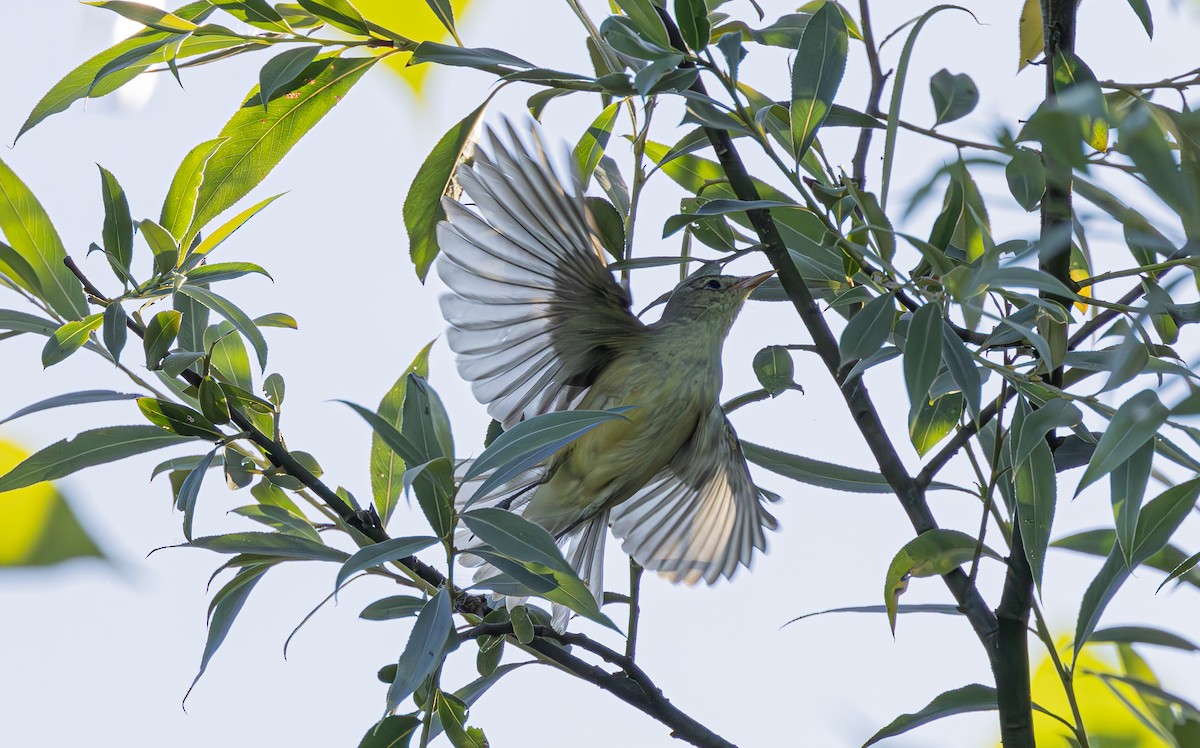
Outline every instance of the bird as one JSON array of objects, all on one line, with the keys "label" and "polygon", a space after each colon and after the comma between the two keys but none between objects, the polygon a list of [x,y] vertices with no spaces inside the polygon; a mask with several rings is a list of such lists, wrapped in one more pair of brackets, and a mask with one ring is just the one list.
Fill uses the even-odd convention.
[{"label": "bird", "polygon": [[[548,531],[565,550],[564,557],[600,602],[605,541],[609,529],[638,564],[674,582],[712,584],[733,574],[766,547],[766,531],[778,528],[764,504],[779,497],[753,484],[739,439],[719,403],[723,344],[747,296],[772,273],[743,277],[701,272],[685,279],[670,292],[659,320],[646,325],[631,311],[632,298],[607,267],[598,228],[587,203],[579,171],[565,146],[555,155],[535,122],[523,133],[506,118],[502,132],[487,126],[471,158],[455,168],[458,196],[443,196],[444,218],[437,227],[437,274],[448,290],[438,298],[458,371],[487,410],[505,429],[544,413],[575,409],[601,410],[632,406],[621,418],[605,422],[483,498],[465,483],[458,492],[457,506],[492,506],[513,511]],[[568,614],[556,606],[553,625],[561,630]],[[483,564],[475,579],[498,572]],[[459,547],[473,539],[465,530]]]}]

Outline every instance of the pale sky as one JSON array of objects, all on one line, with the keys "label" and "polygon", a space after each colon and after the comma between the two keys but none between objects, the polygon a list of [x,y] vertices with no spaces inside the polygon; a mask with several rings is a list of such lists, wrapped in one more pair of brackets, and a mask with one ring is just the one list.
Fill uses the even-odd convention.
[{"label": "pale sky", "polygon": [[[357,613],[374,598],[401,592],[376,579],[350,586],[296,636],[285,662],[281,647],[290,630],[333,589],[335,565],[286,564],[265,576],[182,712],[180,705],[204,649],[207,576],[224,559],[199,550],[148,551],[184,540],[165,479],[147,481],[162,452],[91,470],[60,482],[75,509],[114,562],[0,573],[0,741],[6,745],[353,746],[383,711],[386,688],[373,674],[400,655],[410,623],[360,621]],[[965,620],[951,616],[902,617],[894,640],[882,615],[825,616],[780,628],[797,615],[833,607],[881,603],[885,568],[913,532],[893,496],[843,494],[798,484],[753,467],[757,480],[784,497],[773,510],[782,525],[752,570],[713,587],[675,587],[650,575],[645,578],[638,661],[676,705],[738,745],[856,746],[900,713],[916,711],[943,690],[992,681],[985,657]],[[376,69],[298,145],[243,205],[276,193],[289,192],[221,248],[222,259],[260,262],[275,277],[232,280],[222,291],[253,314],[284,310],[299,319],[300,331],[269,330],[270,370],[286,376],[285,428],[289,445],[317,455],[328,481],[368,498],[369,428],[334,398],[374,406],[419,349],[442,330],[435,280],[420,286],[410,264],[399,208],[416,169],[440,135],[486,96],[492,76],[462,69],[432,70],[427,101],[419,101],[384,69]],[[184,92],[166,75],[138,95],[90,101],[46,121],[0,155],[36,193],[77,260],[98,236],[102,215],[96,162],[120,178],[136,218],[156,217],[176,164],[193,145],[213,137],[256,80],[264,57],[248,57],[185,72]],[[979,109],[945,131],[984,141],[1002,123],[1015,130],[1042,97],[1042,69],[1016,75],[1018,2],[965,2],[979,18],[948,12],[928,23],[915,53],[902,109],[907,120],[932,124],[928,77],[942,67],[970,74],[983,94]],[[503,679],[470,713],[494,745],[676,746],[664,727],[597,689],[548,668],[530,666]],[[114,15],[65,0],[0,0],[0,140],[8,144],[38,98],[69,69],[112,43]],[[1193,68],[1200,23],[1192,6],[1153,1],[1158,33],[1151,46],[1125,0],[1088,0],[1081,10],[1079,52],[1101,79],[1152,80]],[[873,464],[823,366],[802,352],[796,356],[797,378],[807,392],[744,408],[732,417],[743,439],[868,470]],[[467,45],[501,47],[542,65],[584,72],[583,33],[563,2],[476,2],[459,25]],[[0,417],[42,397],[93,387],[133,391],[118,371],[83,353],[43,373],[38,356],[44,340],[25,336],[0,343]],[[764,344],[809,342],[789,307],[757,303],[744,310],[725,349],[725,398],[756,388],[749,360]],[[1194,588],[1154,595],[1162,574],[1146,569],[1127,583],[1107,611],[1102,625],[1151,622],[1196,638],[1200,600]],[[0,435],[32,450],[90,427],[140,422],[132,404],[116,403],[49,412],[0,427]],[[1043,599],[1053,629],[1067,636],[1099,560],[1056,551],[1048,561]],[[462,454],[479,449],[487,420],[440,342],[434,347],[431,381],[447,405]],[[896,746],[989,746],[997,740],[994,713],[946,719],[889,743]],[[867,375],[873,395],[910,469],[921,463],[906,439],[907,400],[896,361]],[[660,175],[647,188],[635,253],[671,254],[679,244],[657,238],[683,193]],[[1037,221],[1009,199],[999,170],[979,170],[997,241],[1035,235]],[[952,151],[902,135],[893,199],[905,200]],[[195,520],[200,535],[258,528],[226,511],[253,501],[209,480]],[[1073,502],[1061,498],[1054,536],[1113,523],[1104,481]],[[595,97],[577,95],[551,103],[545,122],[550,136],[574,142],[600,108]],[[742,75],[779,99],[788,92],[787,56],[754,47]],[[1147,652],[1167,688],[1200,698],[1196,662],[1180,654]],[[942,526],[975,532],[978,502],[961,494],[934,493],[930,500]],[[861,109],[868,84],[861,46],[854,44],[838,103]],[[930,4],[889,0],[873,4],[879,38]],[[442,684],[453,689],[475,678],[473,645],[451,657]],[[671,271],[645,271],[634,280],[638,308],[671,285]],[[952,602],[940,580],[914,580],[903,602]],[[857,130],[823,136],[830,160],[848,169]],[[1091,235],[1094,253],[1128,261],[1111,222]],[[531,89],[510,88],[495,99],[491,114],[519,114]],[[625,590],[626,560],[610,542],[606,574],[610,589]],[[425,521],[415,512],[399,511],[388,530],[394,535],[421,534]],[[980,583],[989,602],[997,602],[1002,566],[984,562]],[[659,113],[659,138],[671,141],[679,110],[672,104]],[[1193,517],[1175,541],[1190,552],[1200,546],[1199,524]],[[103,289],[115,287],[98,257],[83,263]],[[928,233],[927,209],[914,214],[904,227]],[[968,470],[957,462],[943,476],[969,483]],[[870,187],[876,189],[881,137],[872,153]],[[1062,476],[1059,495],[1072,493],[1079,470]],[[902,39],[884,48],[885,66],[894,66]],[[767,1],[768,16],[791,11],[795,4]],[[575,626],[613,644],[616,638],[582,622]],[[627,147],[615,137],[611,153],[628,165]],[[765,163],[748,158],[759,177],[773,179]],[[588,3],[599,20],[606,3]]]}]

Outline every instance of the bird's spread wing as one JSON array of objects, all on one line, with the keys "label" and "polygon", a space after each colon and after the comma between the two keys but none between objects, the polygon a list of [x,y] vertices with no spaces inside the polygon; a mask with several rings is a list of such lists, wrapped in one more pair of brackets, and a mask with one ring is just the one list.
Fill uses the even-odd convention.
[{"label": "bird's spread wing", "polygon": [[738,438],[719,406],[715,406],[699,423],[693,435],[671,462],[631,499],[612,508],[613,533],[623,540],[623,549],[646,568],[660,572],[675,582],[692,584],[702,579],[710,585],[722,576],[731,577],[739,564],[748,566],[755,549],[765,549],[765,529],[776,529],[777,521],[763,506],[763,501],[778,498],[754,486]]},{"label": "bird's spread wing", "polygon": [[447,342],[458,355],[458,369],[490,414],[508,428],[527,417],[572,406],[627,339],[640,333],[642,325],[629,311],[630,299],[605,266],[598,234],[569,154],[556,169],[536,129],[523,140],[509,123],[510,146],[489,130],[471,165],[458,167],[457,178],[476,209],[449,198],[443,200],[448,220],[438,225],[438,274],[452,291],[439,299],[450,328]]}]

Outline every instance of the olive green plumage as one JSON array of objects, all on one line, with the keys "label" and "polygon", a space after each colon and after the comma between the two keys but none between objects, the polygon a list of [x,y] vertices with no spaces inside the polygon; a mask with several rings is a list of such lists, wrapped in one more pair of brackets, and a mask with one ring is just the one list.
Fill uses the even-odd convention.
[{"label": "olive green plumage", "polygon": [[439,227],[438,273],[451,291],[440,299],[461,374],[472,383],[474,394],[507,429],[524,418],[556,410],[631,407],[623,419],[604,423],[550,457],[546,462],[485,497],[473,497],[473,486],[462,487],[459,502],[512,509],[546,529],[567,547],[567,558],[599,596],[604,540],[608,526],[638,562],[677,581],[712,583],[749,563],[755,549],[765,548],[764,528],[776,527],[762,500],[772,497],[753,485],[739,443],[719,404],[722,345],[747,296],[769,273],[749,278],[702,274],[683,281],[671,292],[659,321],[646,326],[630,312],[630,297],[607,270],[595,227],[569,156],[555,163],[535,131],[524,139],[508,124],[510,145],[489,132],[470,166],[461,166],[456,175],[475,209],[451,199],[444,200],[447,218]]}]

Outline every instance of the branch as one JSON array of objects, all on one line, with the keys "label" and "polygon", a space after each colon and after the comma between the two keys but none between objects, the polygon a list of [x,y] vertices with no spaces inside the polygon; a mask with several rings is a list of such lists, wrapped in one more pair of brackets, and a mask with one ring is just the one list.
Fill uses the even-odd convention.
[{"label": "branch", "polygon": [[[862,378],[847,379],[851,366],[842,366],[838,343],[821,313],[811,292],[793,262],[768,209],[747,210],[747,215],[762,245],[762,250],[775,269],[788,296],[812,339],[818,354],[835,380],[857,426],[875,458],[881,473],[899,500],[915,531],[919,534],[938,527],[922,490],[908,473],[886,432]],[[959,568],[942,577],[978,636],[989,650],[996,630],[996,619],[979,592]],[[748,201],[759,200],[760,196],[727,131],[706,127],[705,132],[711,143],[733,191],[738,199]],[[676,25],[664,9],[656,7],[669,33],[673,47],[686,52],[686,47]],[[702,80],[698,78],[690,90],[707,96]],[[683,66],[692,65],[686,59]]]},{"label": "branch", "polygon": [[[866,115],[874,117],[879,114],[879,104],[887,76],[882,71],[877,47],[874,40],[869,8],[869,0],[859,0],[860,12],[860,24],[871,77],[871,84],[865,109]],[[865,186],[866,161],[868,156],[874,128],[862,128],[852,163],[852,174],[856,185],[861,189]]]},{"label": "branch", "polygon": [[[723,739],[701,724],[672,705],[644,671],[636,665],[632,658],[617,652],[583,634],[570,632],[558,632],[547,626],[534,626],[535,639],[527,646],[557,663],[576,676],[605,690],[672,729],[672,736],[704,748],[734,748],[733,744]],[[483,635],[504,636],[513,634],[511,622],[476,625],[459,633],[459,639],[473,639]],[[610,673],[575,656],[545,640],[552,640],[588,651],[620,669],[622,673]]]}]

